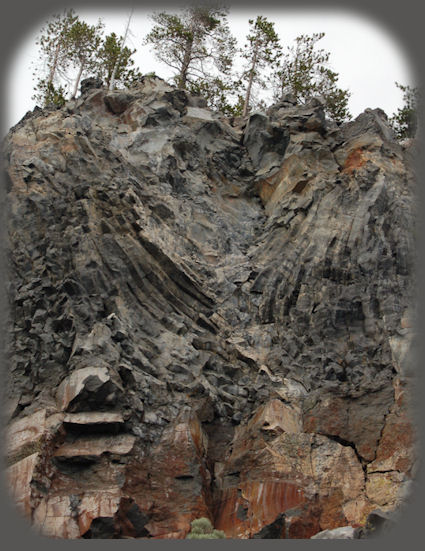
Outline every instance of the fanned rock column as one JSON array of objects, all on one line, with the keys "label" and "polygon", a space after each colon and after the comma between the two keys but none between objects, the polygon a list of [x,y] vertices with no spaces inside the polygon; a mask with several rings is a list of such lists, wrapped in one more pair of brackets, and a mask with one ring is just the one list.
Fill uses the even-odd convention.
[{"label": "fanned rock column", "polygon": [[169,86],[159,78],[146,78],[129,90],[110,92],[85,82],[81,97],[56,110],[34,110],[11,130],[5,142],[9,244],[10,347],[8,387],[9,479],[12,493],[23,514],[45,535],[64,538],[185,538],[194,518],[206,516],[230,538],[309,538],[319,532],[344,526],[361,527],[372,509],[397,510],[408,496],[415,472],[414,433],[410,413],[414,334],[414,182],[409,148],[394,141],[383,111],[368,110],[351,123],[338,126],[326,120],[319,98],[299,107],[286,99],[263,113],[254,113],[239,127],[206,108],[204,100]]}]

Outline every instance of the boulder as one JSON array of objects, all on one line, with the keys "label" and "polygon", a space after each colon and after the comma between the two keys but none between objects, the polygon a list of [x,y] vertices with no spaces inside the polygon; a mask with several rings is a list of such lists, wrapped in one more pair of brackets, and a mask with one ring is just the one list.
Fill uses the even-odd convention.
[{"label": "boulder", "polygon": [[344,526],[346,527],[341,527],[330,530],[324,530],[318,533],[311,537],[311,539],[359,539],[358,530],[350,526]]},{"label": "boulder", "polygon": [[83,79],[80,84],[80,91],[82,95],[86,94],[89,91],[94,89],[98,89],[102,88],[103,84],[103,82],[100,78],[92,77],[88,77],[90,78]]}]

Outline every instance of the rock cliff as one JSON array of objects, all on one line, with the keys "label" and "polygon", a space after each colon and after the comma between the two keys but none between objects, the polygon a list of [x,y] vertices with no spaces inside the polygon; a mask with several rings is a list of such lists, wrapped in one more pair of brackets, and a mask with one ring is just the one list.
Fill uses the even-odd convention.
[{"label": "rock cliff", "polygon": [[81,96],[57,110],[34,110],[11,130],[5,142],[9,252],[10,332],[8,394],[8,475],[11,491],[21,511],[43,535],[65,538],[185,538],[194,518],[206,516],[230,538],[309,538],[318,532],[344,526],[361,527],[372,510],[397,510],[408,497],[415,471],[414,429],[409,408],[414,366],[411,353],[414,334],[414,183],[410,147],[395,142],[383,111],[369,109],[352,122],[339,126],[325,120],[320,98],[300,107],[288,96],[264,113],[252,113],[248,119],[230,121],[206,108],[203,100],[169,86],[159,78],[146,78],[132,89],[110,92],[91,79],[83,83]]}]

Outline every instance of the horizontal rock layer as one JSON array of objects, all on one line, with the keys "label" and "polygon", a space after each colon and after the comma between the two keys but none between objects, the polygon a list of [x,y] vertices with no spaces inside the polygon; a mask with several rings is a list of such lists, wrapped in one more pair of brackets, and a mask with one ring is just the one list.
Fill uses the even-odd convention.
[{"label": "horizontal rock layer", "polygon": [[372,510],[392,511],[406,500],[415,470],[414,433],[409,410],[414,318],[414,183],[409,150],[394,141],[383,111],[369,110],[342,127],[325,120],[320,99],[301,106],[284,101],[237,124],[205,108],[204,102],[153,77],[124,92],[85,88],[81,97],[56,110],[33,111],[11,130],[5,142],[10,266],[9,427],[8,455],[10,488],[23,512],[44,535],[66,538],[185,538],[195,517],[207,516],[231,538],[308,538],[322,531],[363,525]]}]

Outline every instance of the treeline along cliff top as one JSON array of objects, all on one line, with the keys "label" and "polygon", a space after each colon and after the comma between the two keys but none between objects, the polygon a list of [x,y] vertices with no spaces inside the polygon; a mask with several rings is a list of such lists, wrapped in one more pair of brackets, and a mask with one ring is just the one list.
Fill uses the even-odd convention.
[{"label": "treeline along cliff top", "polygon": [[[332,116],[326,96],[303,97],[283,86],[274,104],[257,109],[254,90],[261,68],[273,62],[283,78],[290,64],[279,58],[273,24],[262,17],[252,21],[246,52],[246,69],[238,112],[219,109],[211,80],[193,80],[194,62],[204,57],[206,41],[225,37],[213,50],[216,55],[229,44],[224,13],[189,10],[178,16],[159,14],[149,39],[171,49],[166,37],[175,37],[181,61],[174,84],[120,64],[121,55],[89,68],[77,54],[80,37],[95,30],[69,12],[55,19],[41,47],[50,52],[45,101],[10,130],[4,142],[8,244],[8,356],[5,392],[7,427],[7,479],[14,502],[36,531],[46,536],[63,538],[252,539],[366,538],[380,527],[389,530],[414,490],[418,465],[411,396],[417,380],[414,356],[416,307],[415,254],[415,139],[399,140],[382,109],[368,109],[353,120],[341,121]],[[101,38],[96,52],[126,52],[124,38]],[[75,63],[79,88],[59,89],[58,78]],[[320,36],[301,38],[294,50],[313,52]],[[134,72],[129,84],[121,80],[128,69]]]}]

